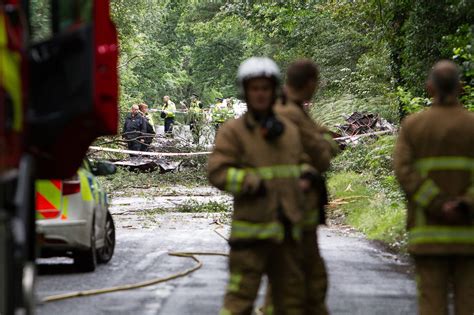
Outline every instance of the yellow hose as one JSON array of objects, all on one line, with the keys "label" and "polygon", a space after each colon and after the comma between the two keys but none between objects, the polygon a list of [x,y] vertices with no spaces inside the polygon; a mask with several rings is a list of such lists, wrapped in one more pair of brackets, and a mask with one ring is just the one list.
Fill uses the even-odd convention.
[{"label": "yellow hose", "polygon": [[204,256],[229,256],[225,253],[209,252],[172,252],[167,255],[178,257],[190,258],[196,262],[196,265],[181,272],[162,278],[157,278],[136,283],[121,285],[113,287],[80,291],[73,292],[45,297],[41,302],[45,303],[80,297],[83,297],[97,295],[141,288],[165,282],[186,276],[200,269],[204,265],[195,255]]}]

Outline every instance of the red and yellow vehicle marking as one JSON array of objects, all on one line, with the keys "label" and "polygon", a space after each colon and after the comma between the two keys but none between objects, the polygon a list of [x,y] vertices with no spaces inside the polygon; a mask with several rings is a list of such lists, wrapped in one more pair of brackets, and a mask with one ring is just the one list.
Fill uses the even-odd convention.
[{"label": "red and yellow vehicle marking", "polygon": [[[61,213],[63,207],[62,188],[62,180],[40,180],[36,182],[36,213],[37,219],[54,219],[59,217]],[[61,217],[62,219],[66,219],[67,217],[65,213]]]}]

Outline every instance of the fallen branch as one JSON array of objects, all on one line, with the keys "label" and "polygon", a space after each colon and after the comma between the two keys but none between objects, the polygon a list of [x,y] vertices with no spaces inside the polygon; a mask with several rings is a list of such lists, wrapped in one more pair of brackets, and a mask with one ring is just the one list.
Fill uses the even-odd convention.
[{"label": "fallen branch", "polygon": [[350,136],[347,136],[334,138],[332,139],[336,141],[341,140],[355,140],[360,138],[365,137],[376,135],[381,135],[385,134],[396,133],[396,130],[384,130],[386,131],[381,131],[368,133]]}]

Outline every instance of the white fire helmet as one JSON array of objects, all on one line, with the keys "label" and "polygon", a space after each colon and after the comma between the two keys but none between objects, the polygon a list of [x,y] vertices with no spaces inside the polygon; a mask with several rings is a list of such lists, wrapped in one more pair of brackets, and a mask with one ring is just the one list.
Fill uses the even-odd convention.
[{"label": "white fire helmet", "polygon": [[271,59],[267,57],[252,57],[242,62],[239,67],[237,77],[237,82],[242,96],[245,96],[245,89],[244,85],[245,81],[256,78],[267,78],[273,80],[275,83],[275,88],[278,88],[281,78],[280,70],[277,64]]}]

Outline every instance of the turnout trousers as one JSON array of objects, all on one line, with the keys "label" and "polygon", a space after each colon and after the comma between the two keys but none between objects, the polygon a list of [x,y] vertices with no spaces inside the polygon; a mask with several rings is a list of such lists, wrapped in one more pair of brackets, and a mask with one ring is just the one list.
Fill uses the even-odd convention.
[{"label": "turnout trousers", "polygon": [[305,280],[305,315],[324,315],[328,314],[327,308],[325,303],[327,290],[327,273],[323,258],[321,257],[317,241],[316,229],[304,230],[302,239],[303,247],[303,269]]},{"label": "turnout trousers", "polygon": [[220,315],[248,315],[252,314],[255,302],[263,275],[267,275],[269,283],[272,287],[272,293],[273,307],[265,310],[265,314],[288,315],[299,315],[304,314],[303,295],[304,295],[303,276],[300,266],[301,262],[301,243],[287,238],[281,243],[270,241],[256,241],[250,244],[232,246],[229,255],[229,265],[230,277],[224,302]]},{"label": "turnout trousers", "polygon": [[[304,304],[304,315],[324,315],[329,314],[325,303],[328,285],[326,267],[323,259],[320,254],[317,240],[316,227],[313,229],[304,230],[302,236],[302,245],[301,249],[303,253],[301,268],[303,272],[304,280],[304,289],[305,293]],[[270,309],[270,313],[273,306],[271,289],[270,285],[267,290],[263,311],[268,313]]]},{"label": "turnout trousers", "polygon": [[474,314],[474,256],[464,256],[460,255],[452,256],[425,256],[417,255],[414,256],[418,289],[418,302],[420,315],[444,315],[448,314],[449,296],[450,289],[452,289],[454,300],[454,309],[456,315],[470,315]]}]

